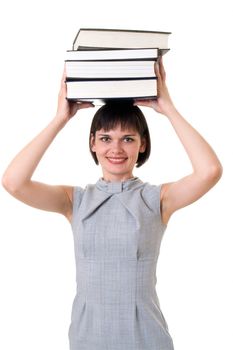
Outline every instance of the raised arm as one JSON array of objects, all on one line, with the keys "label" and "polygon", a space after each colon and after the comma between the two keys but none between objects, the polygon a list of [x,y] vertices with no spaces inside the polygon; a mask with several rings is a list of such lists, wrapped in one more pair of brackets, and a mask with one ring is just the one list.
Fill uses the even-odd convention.
[{"label": "raised arm", "polygon": [[158,63],[155,64],[155,72],[158,80],[158,100],[140,101],[135,100],[135,104],[143,106],[147,106],[152,108],[157,112],[166,116],[172,125],[186,152],[191,162],[193,170],[192,173],[175,182],[163,184],[161,192],[161,207],[162,219],[164,223],[167,223],[170,217],[175,211],[192,203],[201,197],[215,185],[221,177],[223,169],[221,164],[217,156],[214,151],[204,138],[200,134],[200,133],[191,126],[177,110],[174,105],[169,94],[166,84],[166,75],[162,60],[161,58]]},{"label": "raised arm", "polygon": [[38,164],[49,146],[59,132],[76,113],[79,109],[94,106],[90,103],[71,103],[66,100],[65,68],[61,80],[60,92],[59,90],[57,111],[55,116],[49,124],[30,142],[15,156],[5,171],[2,178],[2,185],[11,195],[30,206],[43,210],[61,213],[69,219],[72,211],[72,193],[73,187],[61,185],[50,185],[35,181],[32,181],[31,178]]}]

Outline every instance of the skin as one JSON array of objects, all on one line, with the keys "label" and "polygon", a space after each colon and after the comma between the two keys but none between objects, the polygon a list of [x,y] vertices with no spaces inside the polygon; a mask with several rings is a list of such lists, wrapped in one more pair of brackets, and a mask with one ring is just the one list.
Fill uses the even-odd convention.
[{"label": "skin", "polygon": [[[181,115],[177,110],[169,94],[166,84],[166,75],[162,59],[155,65],[155,72],[157,76],[157,100],[135,100],[136,105],[150,108],[168,119],[182,144],[188,156],[193,168],[192,172],[177,181],[163,184],[160,199],[162,220],[166,225],[170,217],[175,211],[192,203],[200,198],[216,184],[222,175],[222,165],[211,147],[199,133]],[[72,200],[73,186],[61,185],[50,185],[32,180],[30,180],[36,168],[47,149],[59,132],[80,109],[94,107],[92,103],[71,103],[66,100],[65,70],[64,70],[61,83],[56,114],[49,124],[15,156],[5,171],[2,178],[2,184],[9,193],[19,200],[35,208],[62,214],[71,222],[72,218]],[[106,132],[99,130],[92,138],[92,149],[96,154],[103,172],[103,178],[107,181],[122,181],[133,177],[133,171],[137,158],[138,152],[143,152],[145,145],[145,140],[141,140],[139,135],[133,130],[121,130],[119,124],[116,129]],[[109,161],[113,157],[117,158],[122,157],[127,159],[123,164],[114,164]],[[132,135],[133,141],[129,141],[126,135]],[[106,135],[104,139],[100,137],[102,133]]]},{"label": "skin", "polygon": [[142,141],[138,132],[133,130],[128,129],[122,130],[120,124],[115,129],[107,132],[102,129],[96,132],[95,138],[92,134],[91,142],[92,144],[92,151],[96,152],[96,155],[100,165],[101,165],[103,174],[103,178],[107,181],[122,181],[133,177],[133,170],[137,160],[139,152],[144,152],[146,144],[144,138]]}]

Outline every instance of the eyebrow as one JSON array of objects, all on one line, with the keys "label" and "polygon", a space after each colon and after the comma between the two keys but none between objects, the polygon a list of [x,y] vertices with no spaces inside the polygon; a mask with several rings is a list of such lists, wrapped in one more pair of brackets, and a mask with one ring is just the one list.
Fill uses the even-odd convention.
[{"label": "eyebrow", "polygon": [[[124,137],[128,136],[126,137],[131,136],[136,136],[136,134],[127,134],[122,136]],[[111,136],[108,134],[99,134],[99,136]]]}]

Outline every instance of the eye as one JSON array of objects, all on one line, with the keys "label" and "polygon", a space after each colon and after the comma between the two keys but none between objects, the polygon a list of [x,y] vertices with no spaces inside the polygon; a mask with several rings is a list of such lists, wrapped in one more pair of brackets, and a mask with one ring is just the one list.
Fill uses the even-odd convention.
[{"label": "eye", "polygon": [[108,136],[104,136],[100,138],[101,141],[106,142],[110,139]]},{"label": "eye", "polygon": [[134,139],[130,137],[125,137],[124,139],[127,143],[130,142],[134,141]]}]

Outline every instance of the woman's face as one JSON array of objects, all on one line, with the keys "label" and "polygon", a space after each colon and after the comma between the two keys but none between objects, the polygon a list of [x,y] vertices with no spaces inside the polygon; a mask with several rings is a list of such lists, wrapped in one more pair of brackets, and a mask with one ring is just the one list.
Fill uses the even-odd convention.
[{"label": "woman's face", "polygon": [[116,128],[108,131],[107,132],[102,129],[96,131],[95,139],[92,135],[91,142],[91,148],[93,152],[96,152],[96,156],[102,168],[103,176],[104,180],[109,181],[122,181],[133,177],[133,169],[137,161],[139,152],[144,152],[146,147],[145,140],[141,140],[140,134],[136,130],[128,129],[122,130],[120,124]]}]

